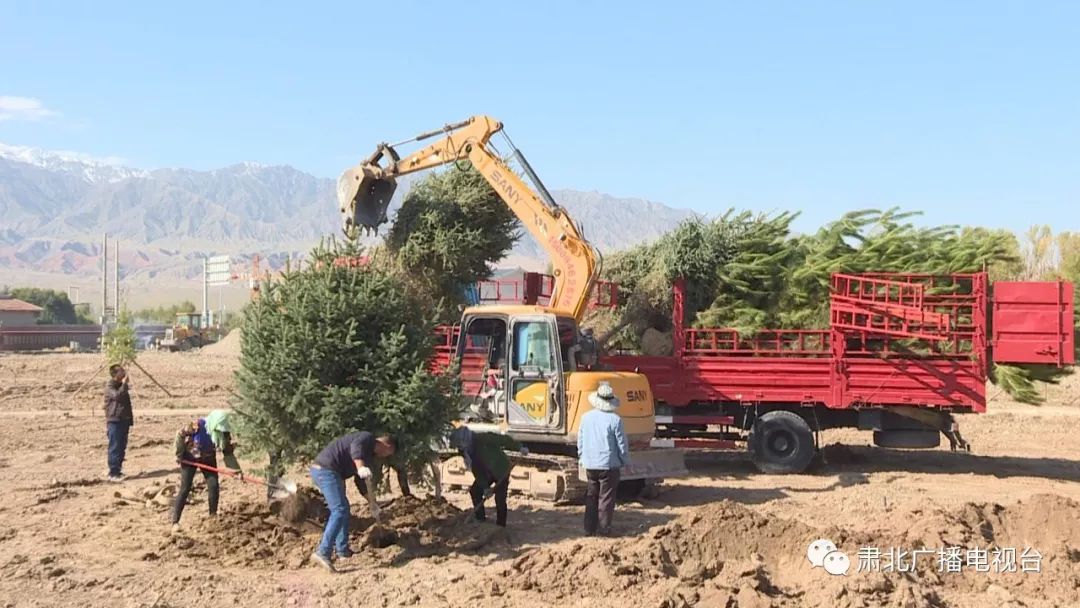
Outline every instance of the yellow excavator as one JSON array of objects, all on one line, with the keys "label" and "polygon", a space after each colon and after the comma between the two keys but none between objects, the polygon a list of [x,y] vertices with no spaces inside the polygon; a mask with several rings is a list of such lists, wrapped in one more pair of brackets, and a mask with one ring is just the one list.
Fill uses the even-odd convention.
[{"label": "yellow excavator", "polygon": [[[595,342],[578,328],[599,274],[601,257],[583,236],[581,230],[551,196],[523,156],[506,136],[512,155],[536,189],[531,188],[493,150],[492,136],[503,131],[503,124],[487,116],[476,116],[394,145],[382,143],[368,159],[341,174],[337,189],[345,234],[352,239],[387,222],[387,212],[399,177],[450,163],[471,162],[552,259],[554,282],[549,305],[498,305],[469,307],[463,313],[452,357],[459,367],[464,387],[473,404],[460,422],[473,430],[506,433],[528,448],[528,455],[512,454],[515,465],[510,488],[534,497],[557,502],[578,502],[583,496],[586,482],[577,460],[576,439],[580,417],[590,409],[587,397],[603,382],[611,385],[622,404],[619,410],[632,448],[632,464],[622,470],[623,490],[640,491],[658,480],[687,474],[682,450],[650,447],[655,433],[655,406],[649,382],[643,374],[592,370],[596,362]],[[440,466],[443,486],[462,486],[472,482],[460,459],[449,459]],[[441,136],[438,140],[403,158],[396,147]]]}]

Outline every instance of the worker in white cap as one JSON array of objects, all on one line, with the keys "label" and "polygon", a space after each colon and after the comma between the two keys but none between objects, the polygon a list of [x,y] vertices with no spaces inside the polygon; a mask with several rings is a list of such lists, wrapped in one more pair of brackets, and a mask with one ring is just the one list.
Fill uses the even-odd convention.
[{"label": "worker in white cap", "polygon": [[589,402],[593,409],[581,416],[577,443],[580,462],[587,475],[586,507],[584,524],[586,535],[592,536],[598,533],[608,536],[611,532],[611,523],[615,506],[616,491],[620,478],[620,469],[630,464],[629,446],[621,417],[616,413],[621,403],[608,382],[601,382],[595,391],[589,395]]}]

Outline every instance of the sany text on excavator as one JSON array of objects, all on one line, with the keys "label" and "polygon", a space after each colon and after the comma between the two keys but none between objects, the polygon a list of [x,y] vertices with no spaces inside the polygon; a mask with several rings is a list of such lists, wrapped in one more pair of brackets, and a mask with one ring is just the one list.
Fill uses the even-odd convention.
[{"label": "sany text on excavator", "polygon": [[[398,177],[455,162],[470,161],[552,258],[555,283],[548,306],[504,305],[468,307],[455,331],[456,346],[441,364],[459,363],[465,393],[472,396],[473,406],[461,421],[474,430],[507,433],[529,448],[529,456],[512,455],[516,465],[510,488],[556,502],[578,502],[585,492],[584,474],[577,465],[576,438],[580,416],[589,410],[587,396],[606,381],[623,403],[619,411],[632,446],[632,464],[622,470],[622,482],[631,489],[641,489],[661,479],[687,474],[681,450],[649,447],[655,433],[655,406],[649,380],[639,373],[592,370],[596,362],[595,344],[578,330],[600,270],[599,256],[567,213],[555,202],[522,155],[507,138],[513,157],[536,188],[530,188],[493,150],[491,138],[504,129],[501,123],[487,116],[477,116],[397,144],[380,144],[369,158],[341,175],[337,189],[345,232],[351,239],[384,223]],[[455,459],[442,464],[443,484],[466,486],[468,473]],[[443,135],[439,140],[403,158],[398,154],[397,146]]]}]

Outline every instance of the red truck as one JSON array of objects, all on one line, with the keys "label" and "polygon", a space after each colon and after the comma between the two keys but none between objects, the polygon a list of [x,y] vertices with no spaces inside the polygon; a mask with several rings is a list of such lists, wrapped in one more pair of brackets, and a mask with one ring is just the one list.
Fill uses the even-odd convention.
[{"label": "red truck", "polygon": [[[673,285],[673,355],[653,356],[615,352],[600,357],[596,367],[619,371],[637,371],[647,376],[657,404],[657,445],[687,448],[730,448],[745,440],[755,466],[768,473],[799,473],[807,468],[818,451],[817,431],[846,427],[873,431],[875,445],[894,448],[934,448],[945,435],[952,449],[970,449],[960,435],[954,414],[986,412],[986,384],[992,363],[1064,366],[1075,364],[1073,285],[1066,282],[991,282],[985,273],[940,275],[883,274],[833,275],[828,330],[764,330],[745,337],[730,329],[686,327],[683,283]],[[546,276],[526,274],[522,289],[507,293],[506,282],[480,285],[481,299],[542,304]],[[593,306],[613,306],[617,301],[614,286],[605,283],[594,297]],[[440,357],[449,360],[454,332],[444,327]]]}]

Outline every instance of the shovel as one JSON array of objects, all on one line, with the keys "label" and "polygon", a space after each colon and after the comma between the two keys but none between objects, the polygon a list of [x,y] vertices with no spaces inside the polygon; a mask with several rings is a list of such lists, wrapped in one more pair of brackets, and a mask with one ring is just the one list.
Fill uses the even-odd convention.
[{"label": "shovel", "polygon": [[182,460],[181,463],[201,469],[237,478],[244,482],[267,486],[273,490],[272,498],[281,499],[297,493],[297,486],[295,482],[283,479],[276,484],[272,484],[261,478],[243,474],[240,472],[229,469],[212,467],[208,465]]}]

